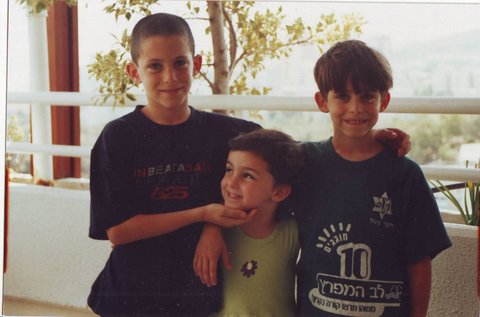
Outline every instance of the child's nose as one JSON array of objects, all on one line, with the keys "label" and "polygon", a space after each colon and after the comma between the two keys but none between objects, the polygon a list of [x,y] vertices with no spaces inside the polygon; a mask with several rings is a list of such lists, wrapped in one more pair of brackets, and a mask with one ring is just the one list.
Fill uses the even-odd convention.
[{"label": "child's nose", "polygon": [[364,108],[363,109],[363,104],[361,100],[356,98],[352,98],[352,99],[349,106],[349,111],[353,113],[356,113],[363,112]]},{"label": "child's nose", "polygon": [[166,68],[163,74],[163,81],[166,83],[173,82],[176,80],[176,76],[175,71],[172,67],[166,67]]},{"label": "child's nose", "polygon": [[228,178],[228,182],[227,182],[229,186],[234,187],[236,187],[238,184],[238,177],[235,175],[233,175]]}]

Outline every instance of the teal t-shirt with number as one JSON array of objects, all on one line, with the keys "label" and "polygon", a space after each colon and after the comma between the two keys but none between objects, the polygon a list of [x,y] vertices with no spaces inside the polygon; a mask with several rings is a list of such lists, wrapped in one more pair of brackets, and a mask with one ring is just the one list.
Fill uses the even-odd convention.
[{"label": "teal t-shirt with number", "polygon": [[409,303],[408,266],[426,257],[432,258],[451,245],[439,213],[438,207],[422,172],[418,164],[407,158],[401,158],[386,150],[367,160],[358,162],[347,161],[336,153],[330,140],[322,142],[303,144],[308,158],[308,174],[303,189],[303,205],[296,214],[299,230],[302,251],[298,266],[298,299],[301,316],[373,316],[403,317],[408,316]]}]

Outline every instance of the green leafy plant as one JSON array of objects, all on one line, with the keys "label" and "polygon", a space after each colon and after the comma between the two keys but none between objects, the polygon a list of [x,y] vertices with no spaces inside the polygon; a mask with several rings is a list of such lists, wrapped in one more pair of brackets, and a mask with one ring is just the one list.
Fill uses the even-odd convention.
[{"label": "green leafy plant", "polygon": [[[6,135],[6,140],[14,142],[22,142],[28,141],[29,136],[30,138],[29,132],[21,127],[26,125],[20,123],[16,115],[12,115],[7,118]],[[6,166],[11,170],[15,172],[24,173],[28,174],[30,171],[30,155],[11,153],[6,153],[5,160]]]},{"label": "green leafy plant", "polygon": [[[457,208],[461,215],[466,225],[470,225],[479,226],[480,202],[480,183],[478,182],[468,181],[459,185],[463,185],[459,188],[464,188],[464,195],[463,204],[459,202],[457,198],[453,195],[452,190],[457,189],[459,184],[449,185],[444,185],[441,181],[435,180],[429,180],[430,183],[435,186],[436,190],[446,196],[453,205]],[[475,168],[480,168],[480,161],[474,165]],[[468,167],[468,160],[466,163],[466,167]]]},{"label": "green leafy plant", "polygon": [[[33,14],[37,14],[45,10],[48,10],[48,7],[52,4],[60,0],[17,0],[19,4],[24,5],[29,11],[29,13]],[[67,5],[71,6],[77,4],[77,0],[63,0]]]}]

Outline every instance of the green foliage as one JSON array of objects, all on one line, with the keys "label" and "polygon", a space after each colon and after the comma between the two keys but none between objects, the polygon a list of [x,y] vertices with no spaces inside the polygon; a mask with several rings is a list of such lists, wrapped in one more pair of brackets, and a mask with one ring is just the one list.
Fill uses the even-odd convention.
[{"label": "green foliage", "polygon": [[8,141],[19,142],[23,140],[25,135],[24,131],[21,128],[18,122],[18,120],[17,116],[13,115],[9,117],[9,118],[7,126],[7,133],[6,138]]},{"label": "green foliage", "polygon": [[124,17],[129,21],[133,14],[150,15],[151,13],[150,7],[158,2],[158,0],[120,0],[112,2],[114,4],[109,5],[104,8],[105,12],[110,13],[114,13],[116,21],[119,17]]},{"label": "green foliage", "polygon": [[[334,14],[320,15],[320,21],[314,26],[307,25],[302,19],[298,18],[290,24],[286,23],[286,16],[283,12],[283,8],[279,6],[274,10],[268,9],[264,12],[254,11],[255,1],[222,1],[226,29],[229,36],[230,66],[230,85],[229,94],[246,95],[268,94],[271,88],[267,87],[251,87],[248,83],[248,78],[256,78],[257,74],[265,70],[264,62],[268,59],[274,60],[289,57],[294,47],[300,45],[316,45],[321,53],[328,46],[342,39],[346,39],[358,36],[361,32],[361,28],[365,23],[360,15],[353,14],[342,16],[340,23]],[[206,59],[206,66],[202,76],[207,79],[208,68],[212,66],[213,52],[200,52]],[[201,10],[199,1],[194,7],[189,1],[187,7],[192,15],[198,14]],[[206,35],[211,33],[210,28],[208,25],[205,30]]]},{"label": "green foliage", "polygon": [[[479,226],[480,201],[480,183],[469,181],[465,182],[463,205],[457,199],[453,194],[449,188],[441,182],[437,180],[430,180],[429,182],[436,187],[439,191],[443,193],[458,210],[462,216],[465,224],[470,225]],[[475,166],[475,168],[480,168],[480,160]],[[468,160],[466,165],[468,168]]]},{"label": "green foliage", "polygon": [[126,75],[126,67],[129,61],[125,58],[125,54],[128,54],[130,45],[130,39],[125,29],[121,38],[116,38],[119,49],[113,49],[104,54],[98,53],[96,54],[94,63],[87,65],[88,73],[103,84],[99,86],[98,90],[101,96],[97,102],[105,103],[109,98],[113,98],[115,104],[125,105],[127,99],[134,101],[136,100],[135,96],[127,92],[133,87],[139,86]]},{"label": "green foliage", "polygon": [[418,114],[414,115],[394,116],[390,121],[386,117],[382,118],[382,126],[387,127],[396,127],[402,129],[410,134],[412,142],[412,148],[409,156],[420,164],[428,164],[434,162],[454,163],[456,161],[459,149],[462,144],[473,143],[480,143],[480,116],[451,115],[441,114]]},{"label": "green foliage", "polygon": [[[6,141],[18,142],[27,141],[29,135],[28,131],[26,131],[21,127],[22,125],[14,114],[8,117],[6,131]],[[6,166],[10,169],[16,171],[14,172],[29,173],[30,171],[30,155],[19,154],[11,153],[6,153],[5,160]]]},{"label": "green foliage", "polygon": [[[265,70],[264,64],[267,59],[279,59],[288,57],[292,51],[293,47],[300,45],[317,45],[321,53],[328,46],[339,40],[358,36],[364,23],[362,16],[351,14],[338,18],[333,14],[319,14],[319,22],[315,25],[307,25],[300,17],[291,23],[286,23],[286,17],[281,6],[261,12],[255,10],[255,1],[223,1],[222,5],[225,37],[228,44],[229,66],[228,82],[230,87],[227,93],[241,95],[265,95],[272,89],[268,87],[254,87],[249,84],[249,78],[254,78],[261,72]],[[99,91],[103,96],[103,102],[112,97],[117,104],[124,104],[127,93],[135,85],[127,77],[123,67],[127,62],[127,46],[120,44],[118,48],[105,53],[98,53],[94,63],[88,66],[89,73],[100,83]],[[105,12],[114,14],[116,19],[122,16],[129,20],[134,13],[144,15],[151,14],[151,6],[161,2],[153,0],[123,0],[116,1],[105,7]],[[206,1],[187,1],[186,6],[191,18],[208,21]],[[213,52],[207,51],[202,51],[204,63],[200,77],[208,83],[210,87],[215,87],[214,81],[211,77],[213,65]],[[211,28],[208,22],[205,28],[205,34],[211,36]]]},{"label": "green foliage", "polygon": [[72,6],[77,4],[77,0],[17,0],[20,5],[24,5],[29,11],[29,13],[33,14],[37,14],[45,10],[48,10],[48,7],[52,4],[58,1],[62,1],[66,3],[67,5]]}]

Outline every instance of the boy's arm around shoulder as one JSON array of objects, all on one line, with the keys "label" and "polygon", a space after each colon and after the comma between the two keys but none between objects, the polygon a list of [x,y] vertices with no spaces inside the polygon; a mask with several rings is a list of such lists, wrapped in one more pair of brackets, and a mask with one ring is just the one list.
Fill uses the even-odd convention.
[{"label": "boy's arm around shoulder", "polygon": [[193,262],[193,266],[195,274],[202,282],[204,284],[208,286],[213,286],[217,284],[218,258],[222,258],[224,267],[229,270],[232,268],[228,248],[222,234],[222,228],[212,224],[206,223],[203,228],[200,238],[195,251]]},{"label": "boy's arm around shoulder", "polygon": [[411,148],[410,135],[399,129],[391,128],[386,129],[375,129],[374,132],[375,139],[383,144],[393,151],[399,156],[404,156],[410,152]]},{"label": "boy's arm around shoulder", "polygon": [[224,227],[231,227],[240,225],[251,219],[254,215],[247,215],[244,211],[229,209],[220,204],[209,204],[211,205],[202,206],[186,210],[155,214],[140,214],[132,217],[117,225],[111,227],[106,230],[108,238],[114,246],[128,243],[169,233],[194,223],[199,222],[209,222]]},{"label": "boy's arm around shoulder", "polygon": [[168,233],[196,222],[208,221],[226,227],[242,224],[244,219],[248,219],[243,211],[226,209],[222,204],[212,204],[181,211],[176,211],[153,214],[144,214],[144,210],[139,210],[140,206],[134,203],[135,199],[132,196],[135,191],[135,187],[132,174],[134,155],[135,150],[132,130],[127,120],[115,120],[106,126],[92,149],[91,164],[91,179],[90,183],[91,199],[91,210],[90,237],[98,239],[109,239],[113,245],[119,245]]}]

